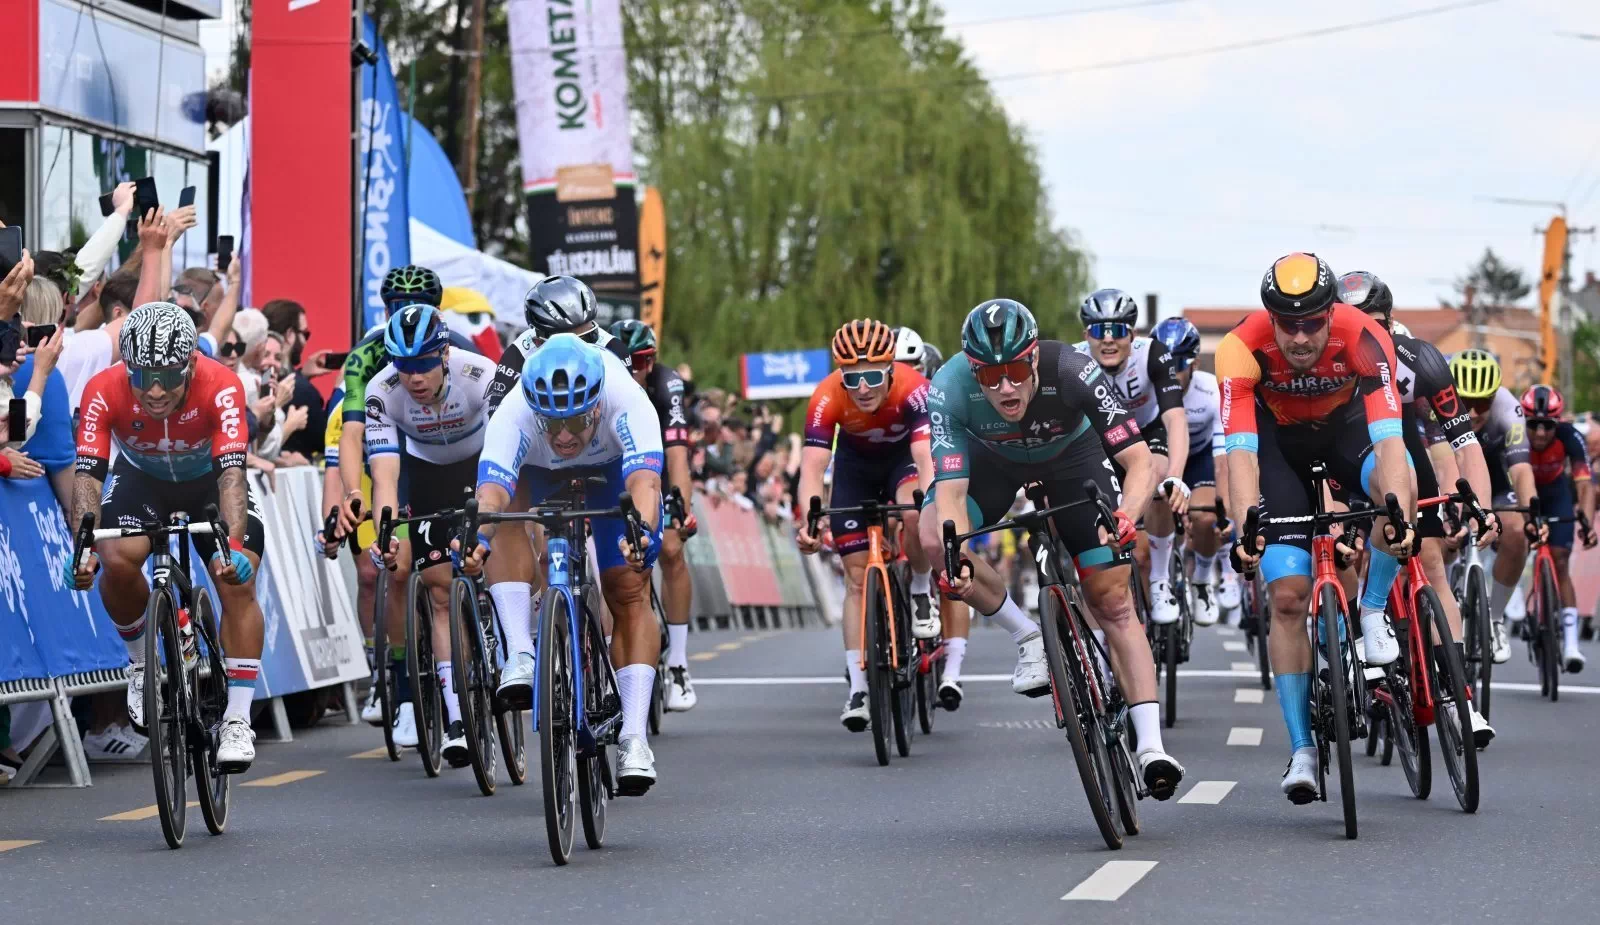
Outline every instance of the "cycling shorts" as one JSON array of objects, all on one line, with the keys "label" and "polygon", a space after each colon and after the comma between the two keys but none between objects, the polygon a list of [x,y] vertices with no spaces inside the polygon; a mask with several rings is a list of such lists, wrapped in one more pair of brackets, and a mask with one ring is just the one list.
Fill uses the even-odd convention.
[{"label": "cycling shorts", "polygon": [[1188,457],[1183,472],[1183,479],[1190,489],[1216,486],[1215,459],[1208,444],[1198,452],[1192,454]]},{"label": "cycling shorts", "polygon": [[1141,427],[1141,432],[1152,455],[1169,456],[1170,452],[1167,439],[1167,431],[1164,421],[1158,417],[1148,425]]},{"label": "cycling shorts", "polygon": [[[137,528],[150,521],[166,524],[175,512],[184,512],[193,520],[200,518],[208,505],[220,505],[217,476],[212,474],[184,482],[174,482],[150,476],[132,464],[127,457],[119,455],[113,463],[102,493],[101,525]],[[247,479],[247,520],[243,542],[244,549],[260,559],[264,546],[263,521]],[[217,539],[208,535],[193,535],[192,541],[202,560],[207,562],[218,549]]]},{"label": "cycling shorts", "polygon": [[[1576,514],[1571,476],[1564,475],[1538,488],[1542,514],[1549,517],[1572,517]],[[1576,524],[1568,522],[1549,525],[1549,545],[1553,548],[1573,549]]]},{"label": "cycling shorts", "polygon": [[[536,506],[568,486],[571,481],[593,478],[604,479],[602,484],[589,484],[586,490],[586,506],[591,509],[613,507],[622,492],[626,490],[626,480],[622,473],[622,457],[612,462],[590,467],[576,467],[554,470],[525,466],[519,472],[518,489],[526,484],[531,505]],[[619,548],[619,543],[626,535],[626,525],[620,517],[590,519],[591,534],[594,540],[595,558],[594,564],[602,573],[608,569],[629,565]],[[646,550],[645,563],[647,567],[654,565],[660,552],[664,508],[657,512],[656,527],[649,534],[650,541]],[[513,527],[509,524],[501,529]]]},{"label": "cycling shorts", "polygon": [[[409,473],[406,503],[408,517],[419,517],[462,507],[476,492],[478,459],[474,457],[447,464],[432,463],[408,455],[404,457],[402,465]],[[459,535],[460,522],[454,519],[421,522],[410,531],[413,568],[418,570],[451,562],[449,543]]]},{"label": "cycling shorts", "polygon": [[[834,457],[832,488],[829,505],[833,507],[857,507],[869,500],[892,503],[900,486],[917,479],[917,471],[910,452],[909,442],[895,452],[877,457],[867,457],[850,449],[847,444],[840,442]],[[835,548],[840,556],[867,551],[869,543],[867,530],[858,515],[830,515],[829,522]]]}]

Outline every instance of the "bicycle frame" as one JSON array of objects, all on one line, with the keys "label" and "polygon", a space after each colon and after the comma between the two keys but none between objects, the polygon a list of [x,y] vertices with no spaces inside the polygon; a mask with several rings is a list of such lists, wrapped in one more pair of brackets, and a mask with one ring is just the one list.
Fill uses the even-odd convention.
[{"label": "bicycle frame", "polygon": [[[569,624],[570,656],[574,674],[573,697],[573,729],[579,758],[590,758],[598,743],[621,718],[621,712],[592,727],[588,720],[588,705],[585,701],[586,693],[584,648],[590,644],[588,623],[594,619],[582,601],[582,594],[576,593],[572,575],[586,576],[586,555],[584,530],[580,529],[576,538],[569,537],[571,527],[569,521],[547,534],[546,595],[559,594],[566,602]],[[547,655],[546,647],[535,645],[535,677],[542,677],[542,661]],[[532,714],[536,722],[540,712],[540,685],[534,684]],[[577,584],[581,590],[584,578],[580,577]]]},{"label": "bicycle frame", "polygon": [[[1407,558],[1401,578],[1391,590],[1389,606],[1394,620],[1404,623],[1412,668],[1411,675],[1412,714],[1419,728],[1434,724],[1436,703],[1431,674],[1426,668],[1430,650],[1423,636],[1424,628],[1417,616],[1419,610],[1417,602],[1423,590],[1431,585],[1422,566],[1419,554]],[[1373,692],[1374,699],[1381,700],[1392,705],[1392,698],[1381,688]]]}]

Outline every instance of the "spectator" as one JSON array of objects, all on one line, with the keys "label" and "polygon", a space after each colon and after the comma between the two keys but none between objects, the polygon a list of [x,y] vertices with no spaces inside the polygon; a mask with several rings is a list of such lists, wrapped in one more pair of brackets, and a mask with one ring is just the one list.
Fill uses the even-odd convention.
[{"label": "spectator", "polygon": [[708,480],[731,475],[734,471],[734,445],[731,434],[722,427],[723,409],[713,401],[702,405],[699,412],[700,426],[702,437],[700,444],[705,450],[704,477]]},{"label": "spectator", "polygon": [[305,427],[285,439],[284,449],[308,459],[320,452],[327,416],[323,397],[312,382],[312,378],[331,372],[322,366],[322,359],[328,351],[317,351],[306,361],[304,352],[312,332],[307,325],[305,308],[298,302],[286,299],[268,301],[261,311],[267,319],[270,331],[282,336],[286,349],[287,366],[293,385],[288,408],[302,407],[306,409],[307,421]]},{"label": "spectator", "polygon": [[251,401],[249,409],[253,421],[252,438],[254,451],[248,462],[251,466],[272,475],[277,465],[306,465],[310,460],[297,452],[284,453],[283,442],[307,426],[309,410],[304,406],[289,408],[295,382],[289,377],[279,378],[283,369],[284,340],[280,336],[269,331],[266,316],[260,311],[247,309],[237,313],[233,327],[245,345],[245,351],[237,371]]},{"label": "spectator", "polygon": [[[75,452],[71,416],[64,377],[54,368],[63,350],[64,332],[58,327],[64,310],[60,290],[48,279],[36,276],[28,287],[21,313],[24,331],[40,325],[57,325],[55,333],[35,349],[24,347],[19,351],[19,362],[14,369],[0,368],[0,402],[8,402],[20,388],[25,388],[28,416],[25,442],[5,449],[10,477],[27,478],[48,474],[59,503],[65,507],[69,500]],[[0,429],[0,440],[6,434]]]}]

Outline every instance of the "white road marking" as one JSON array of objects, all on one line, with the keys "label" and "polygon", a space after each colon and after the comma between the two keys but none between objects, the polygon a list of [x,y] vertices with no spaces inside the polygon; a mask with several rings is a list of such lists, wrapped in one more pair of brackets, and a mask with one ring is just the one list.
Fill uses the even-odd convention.
[{"label": "white road marking", "polygon": [[1181,804],[1207,804],[1212,805],[1219,804],[1236,785],[1236,781],[1199,781],[1183,796],[1177,801]]},{"label": "white road marking", "polygon": [[1245,642],[1237,640],[1230,640],[1223,643],[1224,650],[1230,652],[1244,652],[1248,650]]},{"label": "white road marking", "polygon": [[1154,861],[1116,860],[1107,862],[1069,892],[1061,900],[1080,900],[1115,901],[1153,869],[1158,863]]},{"label": "white road marking", "polygon": [[[722,686],[767,686],[844,684],[845,680],[842,674],[827,676],[714,677],[695,676],[692,680],[695,685]],[[1223,670],[1179,669],[1179,678],[1256,678],[1260,675],[1252,663],[1238,663],[1248,665],[1248,669]],[[963,684],[971,682],[1011,682],[1012,674],[963,674],[960,679]],[[700,653],[699,656],[691,655],[691,659],[713,653]]]},{"label": "white road marking", "polygon": [[1258,666],[1254,662],[1244,661],[1236,661],[1231,663],[1231,669],[1236,672],[1255,673]]},{"label": "white road marking", "polygon": [[1220,626],[1215,629],[1217,634],[1224,637],[1238,635],[1240,631],[1234,627],[1224,626]]},{"label": "white road marking", "polygon": [[1264,702],[1264,697],[1265,691],[1259,688],[1240,688],[1235,690],[1234,702],[1239,703],[1260,704]]},{"label": "white road marking", "polygon": [[1226,744],[1230,746],[1260,746],[1263,734],[1263,729],[1254,727],[1233,727],[1230,731]]}]

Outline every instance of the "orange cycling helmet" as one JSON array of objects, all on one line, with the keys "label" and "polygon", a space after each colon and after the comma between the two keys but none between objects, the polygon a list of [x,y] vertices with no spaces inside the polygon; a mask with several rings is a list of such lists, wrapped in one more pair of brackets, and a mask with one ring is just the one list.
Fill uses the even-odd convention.
[{"label": "orange cycling helmet", "polygon": [[841,366],[865,362],[872,363],[886,363],[894,360],[896,353],[896,336],[889,326],[879,321],[867,319],[850,321],[839,328],[833,338],[831,347],[834,361]]},{"label": "orange cycling helmet", "polygon": [[1315,254],[1296,252],[1280,258],[1268,269],[1261,282],[1260,292],[1263,305],[1270,313],[1291,318],[1308,317],[1326,312],[1339,298],[1339,283],[1329,265]]}]

